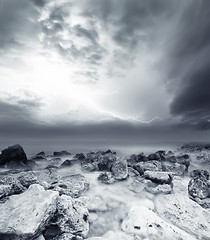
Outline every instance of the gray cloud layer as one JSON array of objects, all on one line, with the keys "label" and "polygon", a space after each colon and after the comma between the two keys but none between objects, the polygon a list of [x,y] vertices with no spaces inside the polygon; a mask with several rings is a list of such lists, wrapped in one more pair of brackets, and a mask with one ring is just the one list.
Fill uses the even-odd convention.
[{"label": "gray cloud layer", "polygon": [[[41,0],[34,0],[28,1],[24,0],[16,1],[2,1],[0,12],[0,52],[20,48],[27,44],[27,40],[34,38],[38,41],[38,33],[42,34],[42,45],[50,50],[56,50],[65,61],[78,62],[87,66],[78,73],[85,76],[94,83],[98,82],[100,78],[99,66],[106,60],[110,61],[103,70],[106,78],[112,77],[117,79],[122,73],[122,80],[125,76],[125,71],[134,66],[141,68],[139,60],[144,55],[155,59],[148,68],[159,72],[157,83],[163,89],[167,88],[171,101],[166,103],[167,109],[162,110],[165,99],[159,92],[160,110],[154,102],[147,106],[151,116],[156,116],[158,112],[168,111],[167,118],[161,123],[137,126],[120,120],[92,125],[86,124],[78,126],[74,123],[70,126],[58,122],[51,126],[35,123],[34,113],[40,106],[40,102],[33,98],[30,102],[18,100],[13,104],[3,99],[0,103],[0,120],[2,131],[6,133],[5,129],[9,129],[10,132],[24,135],[57,135],[90,136],[115,137],[119,139],[124,137],[148,139],[152,137],[177,138],[193,130],[210,130],[210,99],[209,95],[210,83],[210,0],[185,0],[181,1],[151,0],[146,1],[140,0],[103,0],[71,1],[60,4],[52,4],[53,1]],[[131,109],[135,112],[141,104],[145,105],[156,96],[156,85],[147,89],[146,93],[140,93],[146,98],[145,103],[138,92],[141,87],[140,82],[131,89],[128,82],[123,91],[120,105],[118,99],[108,98],[105,103],[117,108],[126,110]],[[84,18],[87,24],[73,24],[71,9],[75,7],[79,10],[79,17]],[[35,24],[29,20],[29,16],[38,18],[43,9],[48,11],[48,15]],[[102,44],[103,33],[109,36],[110,46],[115,46],[111,50]],[[137,70],[133,75],[140,80]],[[65,39],[65,34],[71,37]],[[78,42],[83,44],[81,46],[77,45]]]}]

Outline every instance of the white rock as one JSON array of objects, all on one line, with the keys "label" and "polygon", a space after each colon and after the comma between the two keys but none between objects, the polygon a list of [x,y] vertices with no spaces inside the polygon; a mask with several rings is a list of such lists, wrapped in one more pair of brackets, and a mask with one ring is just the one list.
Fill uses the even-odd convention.
[{"label": "white rock", "polygon": [[12,235],[17,236],[15,235],[21,236],[21,239],[28,239],[32,237],[41,231],[47,223],[49,219],[53,216],[56,210],[56,204],[58,193],[54,191],[45,191],[43,187],[37,184],[33,184],[24,193],[17,195],[11,196],[9,200],[3,204],[0,205],[0,211],[1,215],[0,220],[0,236],[4,234]]},{"label": "white rock", "polygon": [[167,222],[160,218],[157,214],[145,207],[142,207],[136,206],[134,207],[133,207],[129,210],[128,217],[123,221],[121,226],[122,230],[129,234],[134,234],[138,235],[143,238],[153,239],[160,240],[167,240],[171,239],[176,240],[195,240],[195,238],[190,235],[177,227]]},{"label": "white rock", "polygon": [[167,220],[186,231],[192,234],[196,235],[197,239],[203,239],[207,240],[210,239],[210,212],[207,210],[202,208],[200,205],[193,201],[183,194],[170,194],[172,195],[158,196],[156,202],[156,209],[159,215],[163,218]]}]

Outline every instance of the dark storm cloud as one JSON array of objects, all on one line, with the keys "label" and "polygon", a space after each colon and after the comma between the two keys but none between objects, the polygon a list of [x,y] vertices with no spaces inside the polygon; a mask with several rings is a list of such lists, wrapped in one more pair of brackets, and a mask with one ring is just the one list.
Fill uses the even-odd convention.
[{"label": "dark storm cloud", "polygon": [[177,88],[176,94],[170,106],[171,112],[174,116],[181,116],[183,121],[188,123],[198,129],[203,129],[205,130],[210,129],[210,99],[209,95],[210,83],[210,23],[209,19],[210,13],[210,1],[191,1],[191,3],[187,9],[183,13],[180,19],[179,24],[178,31],[175,32],[176,36],[176,39],[172,45],[168,56],[171,61],[171,65],[169,73],[170,78],[176,77],[181,78]]}]

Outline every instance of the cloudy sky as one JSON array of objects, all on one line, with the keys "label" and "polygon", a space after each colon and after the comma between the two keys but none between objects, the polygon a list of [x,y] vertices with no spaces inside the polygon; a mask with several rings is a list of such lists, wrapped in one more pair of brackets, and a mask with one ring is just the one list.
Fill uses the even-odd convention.
[{"label": "cloudy sky", "polygon": [[1,138],[18,136],[23,137],[52,137],[57,136],[75,139],[122,139],[144,140],[154,139],[158,141],[169,140],[173,141],[182,140],[198,141],[209,140],[210,118],[210,1],[205,0],[52,0],[0,0],[0,132]]}]

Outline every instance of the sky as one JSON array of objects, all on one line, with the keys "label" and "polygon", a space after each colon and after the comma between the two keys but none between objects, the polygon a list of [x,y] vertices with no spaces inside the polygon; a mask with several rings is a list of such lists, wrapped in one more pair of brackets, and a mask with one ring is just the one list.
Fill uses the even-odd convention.
[{"label": "sky", "polygon": [[78,141],[123,141],[127,142],[150,141],[209,141],[210,119],[210,1],[205,0],[51,0],[0,0],[0,140],[16,138],[63,138]]}]

